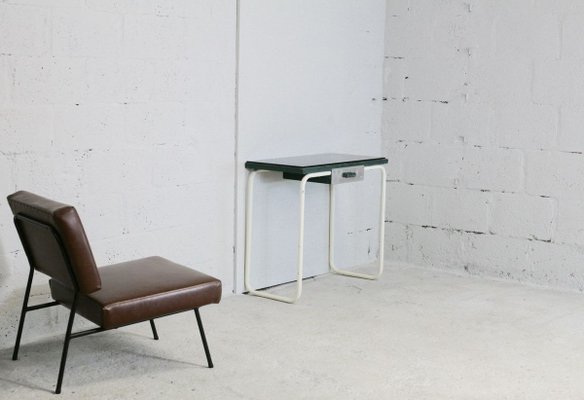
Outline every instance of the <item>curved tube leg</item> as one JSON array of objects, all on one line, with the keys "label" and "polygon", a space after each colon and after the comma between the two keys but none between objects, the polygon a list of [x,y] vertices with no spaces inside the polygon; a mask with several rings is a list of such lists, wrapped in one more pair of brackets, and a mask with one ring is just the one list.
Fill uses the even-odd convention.
[{"label": "curved tube leg", "polygon": [[297,249],[296,293],[294,297],[281,296],[262,291],[258,291],[253,289],[250,283],[251,267],[251,248],[253,208],[253,186],[256,173],[268,172],[270,171],[258,170],[251,172],[248,178],[248,183],[246,201],[246,217],[245,264],[245,288],[250,294],[283,302],[289,303],[293,303],[297,301],[301,295],[302,291],[303,262],[304,244],[304,223],[306,183],[313,178],[331,175],[330,171],[314,173],[305,175],[300,182],[299,193],[299,229]]},{"label": "curved tube leg", "polygon": [[341,275],[374,280],[379,278],[383,274],[384,257],[385,223],[386,189],[386,173],[385,168],[381,165],[365,167],[365,170],[379,169],[380,173],[380,204],[378,220],[379,224],[379,233],[378,238],[379,250],[379,254],[377,262],[377,274],[367,274],[340,269],[335,266],[334,257],[334,232],[335,210],[335,192],[333,183],[330,185],[329,194],[329,267],[330,271]]}]

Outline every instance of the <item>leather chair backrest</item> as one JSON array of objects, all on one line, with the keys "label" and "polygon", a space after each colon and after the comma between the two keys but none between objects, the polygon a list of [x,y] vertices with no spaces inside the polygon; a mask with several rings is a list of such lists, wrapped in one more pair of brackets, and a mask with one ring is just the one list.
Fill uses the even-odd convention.
[{"label": "leather chair backrest", "polygon": [[101,282],[98,270],[82,224],[74,207],[44,198],[35,194],[24,191],[20,191],[8,196],[8,203],[15,217],[15,223],[26,254],[32,267],[71,288],[85,294],[92,293],[101,288]]}]

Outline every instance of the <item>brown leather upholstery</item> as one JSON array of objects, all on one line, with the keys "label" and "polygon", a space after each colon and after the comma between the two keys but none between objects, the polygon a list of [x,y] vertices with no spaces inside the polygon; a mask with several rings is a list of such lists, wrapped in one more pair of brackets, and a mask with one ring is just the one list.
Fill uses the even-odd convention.
[{"label": "brown leather upholstery", "polygon": [[[50,284],[52,297],[69,308],[78,287],[79,298],[76,312],[105,329],[109,329],[157,318],[164,315],[189,310],[221,301],[221,282],[217,279],[160,257],[151,257],[97,268],[83,227],[75,208],[25,191],[20,191],[8,196],[8,202],[14,214],[29,218],[42,224],[18,222],[22,240],[33,267],[51,277]],[[53,227],[57,237],[45,228],[41,224]],[[72,277],[68,270],[68,262],[72,269]],[[59,240],[65,253],[61,252]]]},{"label": "brown leather upholstery", "polygon": [[[67,254],[80,292],[85,294],[93,292],[101,287],[100,277],[85,232],[75,208],[25,191],[19,191],[7,197],[10,208],[14,215],[20,214],[51,226],[59,235]],[[31,226],[25,227],[32,237],[24,240],[23,245],[29,248],[28,252],[33,259],[28,261],[34,264],[34,268],[69,286],[74,289],[62,257],[58,256],[58,243],[42,231]]]},{"label": "brown leather upholstery", "polygon": [[[102,281],[102,289],[79,298],[77,313],[106,329],[110,329],[163,316],[169,314],[193,309],[205,305],[219,302],[221,297],[221,282],[214,278],[186,267],[179,265],[160,257],[151,257],[99,268]],[[73,291],[55,280],[50,280],[51,295],[57,301],[69,305],[73,298]]]}]

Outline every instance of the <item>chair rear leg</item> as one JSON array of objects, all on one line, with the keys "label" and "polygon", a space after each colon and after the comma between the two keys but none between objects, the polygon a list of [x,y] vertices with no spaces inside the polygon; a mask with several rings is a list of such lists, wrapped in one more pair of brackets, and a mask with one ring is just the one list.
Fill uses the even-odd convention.
[{"label": "chair rear leg", "polygon": [[153,319],[151,319],[150,322],[151,327],[153,335],[154,340],[159,340],[159,338],[155,324]]},{"label": "chair rear leg", "polygon": [[194,310],[196,317],[198,326],[202,341],[209,368],[213,368],[213,365],[205,334],[203,326],[198,308],[194,309]]},{"label": "chair rear leg", "polygon": [[75,315],[78,298],[78,294],[76,293],[71,307],[63,348],[58,377],[55,393],[60,395],[64,373],[68,352],[69,343],[71,339],[71,334]]},{"label": "chair rear leg", "polygon": [[28,302],[29,298],[34,274],[34,271],[31,267],[30,271],[25,292],[19,323],[12,359],[13,360],[17,360],[24,325],[26,313],[28,308]]}]

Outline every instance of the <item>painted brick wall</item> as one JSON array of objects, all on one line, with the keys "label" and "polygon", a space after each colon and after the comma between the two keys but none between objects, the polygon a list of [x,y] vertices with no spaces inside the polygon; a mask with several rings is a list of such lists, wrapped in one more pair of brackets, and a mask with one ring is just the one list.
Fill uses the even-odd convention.
[{"label": "painted brick wall", "polygon": [[[21,188],[74,204],[81,214],[98,263],[102,265],[155,254],[167,257],[222,278],[227,294],[233,286],[233,208],[235,60],[235,6],[231,0],[196,1],[180,0],[2,0],[0,4],[0,304],[0,343],[8,335],[11,341],[28,268],[13,226],[5,195]],[[29,320],[47,321],[46,314]],[[40,285],[39,296],[47,290]]]},{"label": "painted brick wall", "polygon": [[383,128],[386,154],[390,157],[387,222],[388,235],[387,258],[415,264],[584,291],[584,131],[584,1],[519,0],[510,2],[483,0],[387,0],[387,6]]}]

